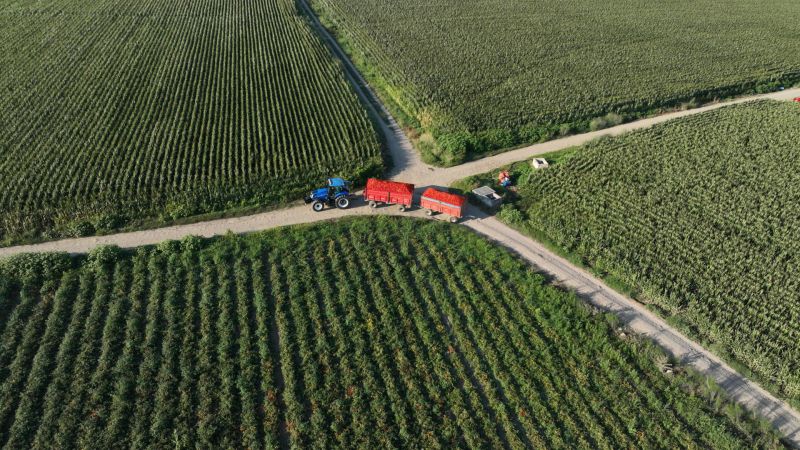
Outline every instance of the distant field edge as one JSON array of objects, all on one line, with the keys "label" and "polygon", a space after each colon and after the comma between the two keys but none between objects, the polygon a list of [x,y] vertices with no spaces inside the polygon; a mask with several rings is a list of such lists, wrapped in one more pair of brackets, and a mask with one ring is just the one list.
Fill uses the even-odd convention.
[{"label": "distant field edge", "polygon": [[409,92],[414,86],[404,86],[394,82],[372,62],[371,51],[359,44],[359,40],[370,38],[358,36],[328,5],[326,0],[296,0],[302,10],[304,5],[314,13],[329,34],[335,39],[339,46],[400,125],[425,162],[440,167],[450,167],[502,153],[528,145],[545,142],[563,137],[602,129],[637,120],[677,111],[692,109],[722,101],[741,97],[775,92],[800,85],[800,71],[774,74],[767,77],[678,95],[645,108],[637,108],[629,102],[623,102],[597,116],[588,116],[577,120],[560,123],[531,123],[512,129],[493,129],[471,130],[436,105],[427,105],[423,108],[417,107],[419,103]]}]

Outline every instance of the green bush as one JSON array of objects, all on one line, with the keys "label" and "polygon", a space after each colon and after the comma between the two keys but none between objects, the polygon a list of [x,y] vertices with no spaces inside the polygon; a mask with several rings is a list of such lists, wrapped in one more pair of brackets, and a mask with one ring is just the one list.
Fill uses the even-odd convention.
[{"label": "green bush", "polygon": [[182,250],[188,253],[195,252],[199,251],[202,247],[203,243],[203,239],[197,236],[190,235],[186,236],[180,240],[180,245]]},{"label": "green bush", "polygon": [[470,133],[465,131],[441,134],[436,136],[437,143],[440,150],[439,158],[442,163],[446,165],[451,165],[463,162],[466,157],[468,149],[472,143],[472,137]]},{"label": "green bush", "polygon": [[95,231],[102,232],[106,232],[115,230],[124,225],[127,221],[126,217],[116,214],[107,213],[96,216],[92,222],[92,225]]},{"label": "green bush", "polygon": [[90,265],[99,269],[101,269],[116,262],[123,254],[122,250],[118,246],[112,245],[103,245],[96,247],[87,255],[87,259]]},{"label": "green bush", "polygon": [[67,225],[65,232],[66,236],[71,237],[83,237],[91,235],[95,233],[95,229],[92,223],[86,220],[79,220],[71,223]]},{"label": "green bush", "polygon": [[512,224],[517,225],[521,225],[523,222],[523,215],[514,205],[510,204],[505,204],[501,206],[501,207],[497,215],[503,221]]}]

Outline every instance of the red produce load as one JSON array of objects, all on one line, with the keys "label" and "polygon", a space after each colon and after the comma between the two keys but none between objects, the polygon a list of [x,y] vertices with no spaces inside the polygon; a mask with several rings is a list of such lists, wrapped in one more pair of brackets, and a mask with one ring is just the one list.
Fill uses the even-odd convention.
[{"label": "red produce load", "polygon": [[466,201],[464,196],[443,191],[433,188],[429,188],[422,194],[421,201],[421,207],[428,209],[428,214],[431,215],[435,212],[443,213],[451,216],[450,221],[455,222],[463,216],[463,207]]},{"label": "red produce load", "polygon": [[401,211],[411,207],[414,193],[414,185],[406,183],[369,178],[363,194],[364,200],[368,202],[371,207],[375,208],[379,203],[390,204],[399,204]]}]

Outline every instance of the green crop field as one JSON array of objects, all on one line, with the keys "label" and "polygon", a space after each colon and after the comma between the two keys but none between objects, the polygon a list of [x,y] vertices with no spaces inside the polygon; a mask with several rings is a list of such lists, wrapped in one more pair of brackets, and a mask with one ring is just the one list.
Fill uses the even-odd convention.
[{"label": "green crop field", "polygon": [[788,400],[800,401],[800,282],[800,145],[800,103],[759,102],[723,109],[659,125],[651,129],[596,142],[571,153],[550,169],[536,173],[526,164],[517,166],[519,202],[501,213],[501,217],[550,242],[630,289],[645,303],[651,303],[666,316],[709,345],[711,349],[749,369],[764,384]]},{"label": "green crop field", "polygon": [[660,109],[741,92],[763,91],[800,80],[800,40],[796,39],[800,4],[795,0],[756,1],[672,0],[655,2],[646,0],[603,1],[597,0],[525,1],[483,0],[310,0],[328,27],[334,31],[366,75],[407,122],[423,133],[418,146],[429,161],[452,164],[502,148],[603,126]]},{"label": "green crop field", "polygon": [[49,1],[19,0],[0,3],[0,243],[40,236],[79,235],[112,229],[142,218],[167,219],[243,206],[270,205],[298,199],[303,192],[332,175],[359,178],[382,169],[380,144],[365,111],[344,76],[341,67],[295,7],[294,0],[200,1],[59,0]]},{"label": "green crop field", "polygon": [[689,372],[663,375],[657,364],[667,360],[653,346],[635,339],[618,337],[611,317],[593,315],[572,295],[551,286],[516,258],[464,229],[434,222],[385,217],[353,220],[209,240],[191,238],[127,252],[105,247],[81,258],[57,254],[25,255],[0,262],[0,443],[6,448],[167,448],[357,447],[362,448],[451,448],[455,445],[477,448],[777,448],[779,444],[767,425],[756,423]]}]

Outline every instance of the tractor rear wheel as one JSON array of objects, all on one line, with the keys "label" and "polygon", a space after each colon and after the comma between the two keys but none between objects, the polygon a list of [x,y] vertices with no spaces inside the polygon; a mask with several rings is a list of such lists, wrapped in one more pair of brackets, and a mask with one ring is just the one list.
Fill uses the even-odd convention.
[{"label": "tractor rear wheel", "polygon": [[350,200],[346,197],[341,197],[336,200],[336,206],[340,209],[344,209],[348,208],[350,204]]},{"label": "tractor rear wheel", "polygon": [[318,200],[312,203],[312,209],[317,212],[321,212],[324,208],[324,203]]}]

